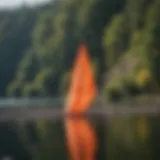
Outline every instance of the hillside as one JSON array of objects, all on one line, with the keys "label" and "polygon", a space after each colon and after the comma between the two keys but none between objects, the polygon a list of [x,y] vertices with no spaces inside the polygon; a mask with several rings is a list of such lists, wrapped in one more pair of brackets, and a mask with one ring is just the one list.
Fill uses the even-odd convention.
[{"label": "hillside", "polygon": [[3,13],[0,21],[1,31],[1,39],[0,52],[0,56],[2,56],[3,62],[1,65],[0,75],[4,75],[1,81],[1,96],[57,96],[65,94],[68,82],[68,78],[77,49],[78,45],[82,42],[86,43],[89,49],[96,75],[97,83],[100,89],[108,98],[108,95],[115,96],[119,96],[134,95],[146,93],[155,93],[159,92],[159,54],[159,46],[158,46],[160,30],[159,28],[160,22],[159,14],[160,10],[160,6],[158,0],[119,0],[74,0],[70,1],[56,1],[42,9],[38,8],[13,11],[13,13]]},{"label": "hillside", "polygon": [[[43,97],[65,96],[72,65],[79,44],[83,42],[87,44],[93,64],[98,86],[105,98],[114,100],[122,98],[131,97],[136,95],[152,94],[156,95],[160,93],[160,49],[159,45],[160,41],[160,5],[159,0],[64,0],[57,0],[47,5],[33,8],[25,6],[17,10],[5,11],[0,11],[0,96],[22,97],[30,97],[34,96]],[[144,160],[159,159],[159,132],[159,118],[150,118],[143,116],[137,117],[116,118],[112,121],[106,121],[106,116],[104,122],[95,118],[96,121],[101,123],[102,126],[97,127],[96,131],[101,142],[100,147],[103,153],[107,153],[108,160],[130,158],[138,160],[146,159]],[[56,159],[61,160],[65,160],[67,156],[65,143],[63,122],[54,122],[42,121],[27,123],[12,123],[0,124],[1,133],[0,138],[1,143],[0,150],[0,159],[6,151],[12,151],[15,157],[14,159],[35,160],[51,160]],[[137,103],[144,101],[149,104],[159,99],[154,96],[152,100],[147,95],[148,102],[145,97],[137,98]],[[102,154],[98,154],[97,159],[105,159]]]}]

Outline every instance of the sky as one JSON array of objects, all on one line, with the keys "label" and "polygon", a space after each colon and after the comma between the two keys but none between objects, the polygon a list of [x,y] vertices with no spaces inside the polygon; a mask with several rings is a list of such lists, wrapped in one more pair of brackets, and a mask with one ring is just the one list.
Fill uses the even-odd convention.
[{"label": "sky", "polygon": [[18,6],[24,3],[29,4],[31,4],[40,3],[45,2],[49,0],[0,0],[0,8],[6,8],[10,7],[8,8]]}]

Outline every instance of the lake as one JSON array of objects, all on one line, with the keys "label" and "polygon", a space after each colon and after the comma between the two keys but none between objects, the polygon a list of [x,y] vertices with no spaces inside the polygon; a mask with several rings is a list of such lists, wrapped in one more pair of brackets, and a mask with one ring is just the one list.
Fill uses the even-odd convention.
[{"label": "lake", "polygon": [[[71,156],[76,153],[83,158],[79,158],[85,160],[90,159],[85,157],[90,151],[92,158],[89,160],[122,160],[126,159],[131,160],[155,160],[160,159],[160,146],[159,148],[160,140],[160,117],[156,116],[148,117],[144,115],[132,116],[128,116],[114,117],[110,119],[103,115],[104,116],[100,116],[89,118],[91,119],[84,118],[66,119],[62,118],[53,120],[35,120],[27,122],[23,121],[11,121],[0,123],[0,160],[67,160],[71,159]],[[75,149],[74,153],[71,152]],[[72,144],[70,143],[72,140]]]}]

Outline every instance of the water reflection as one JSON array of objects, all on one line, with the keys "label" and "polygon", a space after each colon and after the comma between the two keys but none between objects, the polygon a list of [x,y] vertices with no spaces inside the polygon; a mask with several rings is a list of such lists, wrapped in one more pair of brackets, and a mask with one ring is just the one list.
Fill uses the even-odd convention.
[{"label": "water reflection", "polygon": [[54,160],[52,159],[61,160],[106,160],[122,160],[126,159],[133,160],[155,160],[160,159],[160,146],[159,148],[160,140],[160,117],[153,117],[139,116],[137,117],[123,117],[115,118],[108,120],[104,119],[101,117],[94,117],[93,121],[86,119],[72,119],[52,121],[45,120],[28,122],[20,123],[16,122],[0,123],[0,160],[4,159],[21,160]]},{"label": "water reflection", "polygon": [[0,126],[0,158],[1,160],[5,159],[16,160],[24,159],[22,160],[29,160],[31,158],[29,153],[25,148],[25,146],[22,141],[18,134],[17,130],[17,126],[16,124],[12,122],[7,122],[9,123],[1,123]]},{"label": "water reflection", "polygon": [[67,145],[70,152],[70,157],[71,155],[72,160],[95,160],[96,156],[97,148],[97,137],[95,132],[90,122],[86,119],[83,119],[78,118],[74,119],[66,119],[65,122],[66,133],[67,141]]}]

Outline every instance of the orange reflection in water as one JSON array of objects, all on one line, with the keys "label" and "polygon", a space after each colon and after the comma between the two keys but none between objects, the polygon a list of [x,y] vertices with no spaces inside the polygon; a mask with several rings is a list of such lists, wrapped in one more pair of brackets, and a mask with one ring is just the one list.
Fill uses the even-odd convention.
[{"label": "orange reflection in water", "polygon": [[95,156],[97,148],[97,139],[96,134],[92,126],[87,119],[69,119],[69,118],[65,120],[65,126],[66,132],[67,144],[71,158],[73,160],[95,160]]}]

